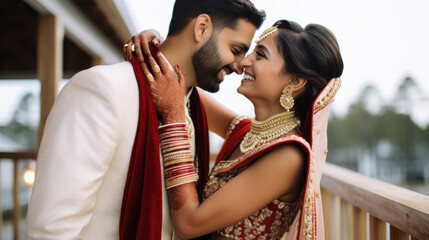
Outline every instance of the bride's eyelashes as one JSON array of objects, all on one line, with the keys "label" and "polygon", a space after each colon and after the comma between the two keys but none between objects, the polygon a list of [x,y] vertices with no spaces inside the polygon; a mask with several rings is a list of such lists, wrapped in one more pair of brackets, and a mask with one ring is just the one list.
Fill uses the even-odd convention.
[{"label": "bride's eyelashes", "polygon": [[266,56],[264,52],[263,54],[263,51],[255,51],[255,53],[256,53],[258,58],[265,58],[266,60]]}]

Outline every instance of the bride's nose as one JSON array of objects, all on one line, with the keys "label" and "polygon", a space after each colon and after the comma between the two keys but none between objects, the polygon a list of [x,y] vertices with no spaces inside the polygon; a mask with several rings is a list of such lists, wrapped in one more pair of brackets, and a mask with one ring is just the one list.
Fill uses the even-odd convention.
[{"label": "bride's nose", "polygon": [[240,64],[240,68],[250,67],[252,64],[252,60],[251,58],[252,54],[250,54],[248,55],[241,60],[239,66]]}]

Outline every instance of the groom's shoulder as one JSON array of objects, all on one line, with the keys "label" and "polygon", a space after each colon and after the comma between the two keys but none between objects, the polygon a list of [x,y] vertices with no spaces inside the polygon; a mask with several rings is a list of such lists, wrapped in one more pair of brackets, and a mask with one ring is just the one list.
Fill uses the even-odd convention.
[{"label": "groom's shoulder", "polygon": [[75,74],[66,85],[64,88],[65,91],[71,91],[69,89],[84,89],[93,92],[118,93],[131,91],[138,88],[138,87],[133,68],[130,62],[124,62],[108,65],[101,65],[95,66],[85,70],[83,70]]},{"label": "groom's shoulder", "polygon": [[114,80],[116,79],[120,79],[124,80],[129,79],[135,79],[133,68],[130,62],[126,61],[124,61],[119,63],[108,65],[98,65],[82,71],[76,74],[76,75],[92,77],[110,79]]}]

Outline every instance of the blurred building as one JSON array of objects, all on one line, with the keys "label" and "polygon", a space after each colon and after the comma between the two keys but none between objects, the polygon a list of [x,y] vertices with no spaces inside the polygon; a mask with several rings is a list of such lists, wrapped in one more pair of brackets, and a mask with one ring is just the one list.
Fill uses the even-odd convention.
[{"label": "blurred building", "polygon": [[63,78],[69,78],[77,72],[98,64],[109,64],[118,62],[122,60],[122,45],[131,35],[135,30],[123,0],[19,0],[2,0],[0,4],[0,27],[1,31],[0,46],[0,79],[39,79],[41,83],[41,117],[40,126],[42,127],[58,90],[59,81]]},{"label": "blurred building", "polygon": [[[1,0],[0,5],[0,83],[8,81],[31,81],[40,80],[40,109],[39,134],[36,129],[32,134],[40,136],[47,116],[59,90],[60,80],[69,78],[79,71],[100,64],[110,64],[119,62],[123,59],[122,48],[125,41],[136,31],[125,4],[122,0]],[[5,218],[0,218],[0,239],[25,239],[21,216],[25,216],[25,206],[28,201],[28,193],[31,189],[24,187],[21,179],[24,169],[30,165],[26,160],[35,158],[37,149],[27,149],[6,135],[0,133],[0,161],[2,170],[0,185],[2,189],[1,193],[0,210]],[[0,112],[5,110],[0,102]],[[0,126],[4,130],[5,126]]]}]

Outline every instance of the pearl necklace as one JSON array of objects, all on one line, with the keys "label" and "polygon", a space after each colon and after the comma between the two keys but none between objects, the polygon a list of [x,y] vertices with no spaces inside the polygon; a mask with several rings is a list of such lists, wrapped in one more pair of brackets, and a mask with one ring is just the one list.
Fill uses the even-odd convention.
[{"label": "pearl necklace", "polygon": [[285,112],[274,115],[267,119],[262,121],[258,121],[252,118],[251,127],[251,131],[247,132],[244,138],[240,144],[240,149],[243,154],[261,145],[265,144],[286,134],[295,128],[299,125],[299,120],[295,116],[293,111],[288,111],[290,112]]}]

